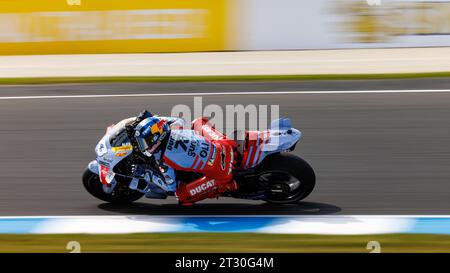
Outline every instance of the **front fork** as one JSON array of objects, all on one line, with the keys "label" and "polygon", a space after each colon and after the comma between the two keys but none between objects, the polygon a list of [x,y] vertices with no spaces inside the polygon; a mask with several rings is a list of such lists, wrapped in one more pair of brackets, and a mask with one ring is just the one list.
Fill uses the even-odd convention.
[{"label": "front fork", "polygon": [[[129,177],[127,177],[131,179],[129,186],[130,189],[138,191],[142,193],[145,193],[147,198],[166,199],[167,195],[164,190],[159,188],[159,186],[162,182],[155,184],[151,181],[151,177],[149,173],[147,173],[144,179]],[[113,177],[109,182],[107,178],[106,183],[101,183],[103,184],[102,188],[105,193],[111,194],[117,185],[117,180]],[[94,160],[89,163],[88,167],[90,171],[100,176],[101,174],[100,165],[97,160]],[[143,185],[142,180],[145,180],[144,184]]]}]

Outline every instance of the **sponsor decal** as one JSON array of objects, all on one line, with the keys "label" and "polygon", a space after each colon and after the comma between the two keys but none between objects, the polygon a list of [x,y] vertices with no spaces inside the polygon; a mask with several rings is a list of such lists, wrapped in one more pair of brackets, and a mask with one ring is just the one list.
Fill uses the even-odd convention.
[{"label": "sponsor decal", "polygon": [[187,152],[188,156],[193,157],[194,157],[198,154],[196,154],[196,149],[199,143],[198,141],[191,141],[189,148],[189,150]]},{"label": "sponsor decal", "polygon": [[[191,143],[188,152],[188,156],[194,157],[197,156],[197,152],[199,153],[198,154],[201,158],[205,158],[208,156],[209,148],[209,144],[205,142],[201,142],[197,140],[198,141],[191,141]],[[200,146],[200,151],[198,152],[197,149],[198,146]]]},{"label": "sponsor decal", "polygon": [[180,148],[184,151],[187,151],[188,149],[187,144],[189,143],[189,139],[186,138],[182,136],[177,136],[176,138],[171,135],[168,142],[167,149],[171,151],[174,149],[176,149]]},{"label": "sponsor decal", "polygon": [[165,120],[160,120],[160,121],[152,125],[151,126],[149,130],[150,130],[151,134],[162,134],[163,132],[163,127],[166,122]]},{"label": "sponsor decal", "polygon": [[189,193],[192,196],[199,194],[215,186],[215,180],[210,180],[190,190]]},{"label": "sponsor decal", "polygon": [[209,152],[209,143],[193,139],[189,139],[181,136],[174,137],[170,136],[167,146],[167,150],[171,151],[176,150],[180,150],[185,151],[188,157],[193,157],[194,159],[197,155],[198,156],[202,158],[206,158],[208,156]]},{"label": "sponsor decal", "polygon": [[215,132],[216,131],[211,128],[211,127],[207,125],[203,125],[202,127],[202,131],[203,129],[211,138],[211,139],[215,140],[219,140],[223,138]]},{"label": "sponsor decal", "polygon": [[216,153],[216,149],[215,145],[212,145],[212,150],[210,159],[209,159],[207,164],[210,166],[213,166],[214,164]]},{"label": "sponsor decal", "polygon": [[200,157],[205,158],[208,156],[209,152],[209,143],[205,142],[201,142],[200,149],[200,154],[199,152]]},{"label": "sponsor decal", "polygon": [[130,151],[132,150],[132,146],[130,145],[123,145],[125,146],[116,147],[112,147],[112,151],[117,153],[118,152],[123,152]]},{"label": "sponsor decal", "polygon": [[127,155],[127,153],[125,152],[121,152],[123,153],[117,153],[115,154],[117,158],[118,157],[123,157]]}]

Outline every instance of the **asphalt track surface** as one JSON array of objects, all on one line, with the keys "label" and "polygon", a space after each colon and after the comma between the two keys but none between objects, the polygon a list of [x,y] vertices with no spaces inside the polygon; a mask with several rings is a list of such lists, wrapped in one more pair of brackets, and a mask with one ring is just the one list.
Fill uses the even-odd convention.
[{"label": "asphalt track surface", "polygon": [[[412,80],[326,81],[295,82],[199,83],[86,84],[20,86],[0,86],[0,215],[95,215],[122,214],[175,215],[248,215],[357,214],[450,214],[450,92],[388,93],[330,93],[326,91],[450,89],[450,79],[418,79]],[[321,90],[317,93],[243,94],[220,94],[203,96],[203,104],[279,104],[281,115],[292,118],[293,126],[300,129],[304,135],[295,152],[309,162],[316,171],[317,185],[313,193],[303,202],[297,205],[268,205],[263,202],[222,198],[201,202],[192,207],[179,207],[174,199],[160,200],[142,199],[132,205],[122,206],[107,204],[93,198],[82,188],[81,175],[88,162],[94,158],[94,147],[108,125],[129,116],[135,115],[142,109],[147,108],[156,113],[169,114],[175,104],[193,105],[193,95],[112,97],[87,98],[81,95],[139,94],[198,92],[244,92],[263,91],[272,92]],[[78,95],[82,97],[36,98],[34,96],[66,96]]]}]

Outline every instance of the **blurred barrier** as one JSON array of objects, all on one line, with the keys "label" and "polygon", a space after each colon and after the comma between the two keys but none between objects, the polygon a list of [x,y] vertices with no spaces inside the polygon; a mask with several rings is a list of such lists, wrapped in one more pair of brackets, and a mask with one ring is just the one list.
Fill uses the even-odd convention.
[{"label": "blurred barrier", "polygon": [[135,0],[131,1],[115,0],[42,0],[37,1],[27,0],[1,0],[0,5],[0,54],[103,53],[161,52],[206,51],[219,51],[225,49],[224,41],[226,0]]},{"label": "blurred barrier", "polygon": [[288,0],[240,0],[237,9],[241,9],[240,13],[246,16],[241,16],[236,24],[242,26],[235,28],[232,48],[244,50],[269,50],[312,49],[401,47],[446,46],[450,46],[450,0],[318,0],[310,1]]},{"label": "blurred barrier", "polygon": [[[5,78],[35,78],[69,77],[66,81],[71,82],[70,77],[107,77],[127,77],[142,76],[146,77],[187,76],[221,76],[254,75],[261,79],[271,79],[263,75],[322,75],[351,74],[355,75],[368,74],[381,74],[450,72],[450,46],[440,48],[424,48],[336,50],[278,51],[271,51],[195,53],[177,53],[165,54],[161,53],[143,54],[96,54],[74,55],[44,55],[22,56],[0,56],[0,79]],[[22,82],[12,80],[13,84]],[[199,80],[207,78],[196,78]]]},{"label": "blurred barrier", "polygon": [[184,232],[241,232],[287,234],[325,234],[344,235],[404,233],[417,234],[423,233],[434,234],[450,234],[450,216],[365,216],[361,215],[355,216],[350,215],[332,216],[252,216],[248,217],[238,216],[189,216],[185,217],[169,216],[136,216],[64,216],[42,217],[0,217],[0,234],[79,234],[83,233],[100,234],[140,233],[167,232],[173,233]]},{"label": "blurred barrier", "polygon": [[26,54],[121,53],[247,50],[323,49],[346,48],[415,47],[432,46],[450,46],[450,0],[318,0],[310,1],[288,0],[135,0],[131,1],[115,0],[1,0],[0,5],[0,55],[13,54]]}]

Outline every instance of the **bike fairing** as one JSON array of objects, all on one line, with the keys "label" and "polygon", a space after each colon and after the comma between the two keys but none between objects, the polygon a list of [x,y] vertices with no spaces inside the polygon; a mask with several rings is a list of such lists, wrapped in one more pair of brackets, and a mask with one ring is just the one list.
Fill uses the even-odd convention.
[{"label": "bike fairing", "polygon": [[[208,124],[202,117],[196,129],[195,120],[192,126],[194,130],[184,130],[184,121],[178,118],[164,117],[157,117],[167,121],[177,129],[171,130],[158,152],[152,155],[161,163],[162,175],[146,173],[142,176],[149,186],[143,190],[134,185],[140,181],[134,177],[129,187],[134,190],[157,194],[157,196],[146,196],[152,198],[165,197],[165,193],[175,192],[180,202],[188,203],[195,202],[210,197],[218,196],[223,193],[236,191],[237,186],[233,178],[233,169],[244,170],[257,166],[267,155],[287,149],[292,149],[300,138],[300,132],[290,127],[290,120],[282,119],[272,122],[271,129],[263,132],[249,131],[246,138],[249,138],[247,150],[238,156],[238,165],[232,166],[235,161],[236,142],[228,139]],[[100,181],[104,184],[104,192],[111,192],[115,184],[113,169],[117,162],[129,155],[133,149],[130,143],[123,142],[120,147],[110,147],[108,132],[96,147],[97,161],[89,164],[89,170],[94,173],[100,174]],[[200,173],[204,175],[202,178],[186,183],[182,181],[176,181],[176,174],[174,169]],[[118,123],[130,123],[131,118]],[[109,134],[114,135],[114,126]]]}]

